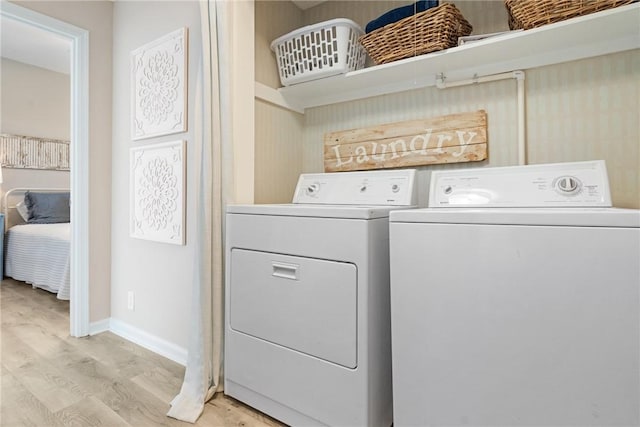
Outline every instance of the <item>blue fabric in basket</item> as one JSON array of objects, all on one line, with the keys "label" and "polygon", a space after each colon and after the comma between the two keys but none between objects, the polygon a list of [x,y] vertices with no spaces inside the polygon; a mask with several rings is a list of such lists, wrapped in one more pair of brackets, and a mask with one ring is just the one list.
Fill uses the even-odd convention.
[{"label": "blue fabric in basket", "polygon": [[398,21],[402,19],[413,15],[416,13],[422,12],[430,8],[438,6],[438,0],[420,0],[413,4],[408,5],[396,8],[387,12],[374,20],[373,20],[366,25],[365,32],[369,33],[377,29]]}]

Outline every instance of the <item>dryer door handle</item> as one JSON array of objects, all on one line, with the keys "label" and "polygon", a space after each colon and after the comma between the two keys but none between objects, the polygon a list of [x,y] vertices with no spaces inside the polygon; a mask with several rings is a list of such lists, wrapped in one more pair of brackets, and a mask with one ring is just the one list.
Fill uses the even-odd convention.
[{"label": "dryer door handle", "polygon": [[291,280],[299,280],[298,273],[299,275],[299,265],[272,261],[272,276]]}]

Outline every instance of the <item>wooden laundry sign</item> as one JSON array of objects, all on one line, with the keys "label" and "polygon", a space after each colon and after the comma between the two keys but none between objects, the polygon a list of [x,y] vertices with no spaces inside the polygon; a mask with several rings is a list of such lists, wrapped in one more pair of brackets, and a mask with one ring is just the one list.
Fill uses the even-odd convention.
[{"label": "wooden laundry sign", "polygon": [[373,127],[326,133],[324,140],[324,168],[326,172],[379,169],[450,163],[481,161],[487,159],[487,115],[483,109],[475,112],[454,114],[429,119],[415,120],[386,124]]}]

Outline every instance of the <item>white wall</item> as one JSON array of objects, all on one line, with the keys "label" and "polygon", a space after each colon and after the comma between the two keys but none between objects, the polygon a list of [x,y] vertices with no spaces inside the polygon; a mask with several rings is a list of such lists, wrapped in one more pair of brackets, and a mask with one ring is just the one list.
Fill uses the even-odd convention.
[{"label": "white wall", "polygon": [[89,296],[90,300],[89,315],[91,323],[108,318],[110,314],[110,268],[111,164],[111,101],[112,93],[111,70],[112,20],[113,1],[12,1],[17,5],[27,8],[71,24],[89,31],[89,178],[89,261]]},{"label": "white wall", "polygon": [[[151,335],[156,338],[183,348],[187,348],[193,261],[195,253],[195,195],[193,191],[195,182],[194,165],[197,158],[193,150],[195,130],[193,117],[197,73],[201,59],[201,43],[199,5],[196,1],[167,2],[163,1],[119,1],[114,3],[113,52],[113,95],[112,204],[111,318]],[[130,51],[182,27],[189,27],[188,132],[135,141],[131,140],[130,129],[131,110],[130,105]],[[148,144],[176,140],[186,140],[186,199],[186,247],[131,238],[129,234],[129,158],[130,148]],[[135,292],[135,307],[133,311],[127,309],[127,292]]]},{"label": "white wall", "polygon": [[0,128],[2,133],[57,139],[68,140],[70,133],[70,97],[69,76],[42,68],[2,58],[1,67],[1,102],[2,106]]},{"label": "white wall", "polygon": [[[70,100],[69,76],[64,74],[3,58],[1,62],[0,87],[1,98],[0,133],[69,140],[70,118],[69,110]],[[0,196],[12,188],[27,187],[69,188],[69,171],[60,171],[6,168],[2,170],[3,181]]]}]

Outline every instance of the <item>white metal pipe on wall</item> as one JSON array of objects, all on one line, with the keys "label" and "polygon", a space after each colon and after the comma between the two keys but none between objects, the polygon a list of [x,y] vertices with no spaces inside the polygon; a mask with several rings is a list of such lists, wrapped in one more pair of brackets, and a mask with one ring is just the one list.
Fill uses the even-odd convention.
[{"label": "white metal pipe on wall", "polygon": [[516,79],[517,87],[517,117],[518,139],[518,165],[526,165],[526,131],[525,102],[525,75],[524,71],[518,70],[510,72],[484,76],[477,76],[471,79],[460,80],[456,81],[448,82],[444,74],[440,74],[436,79],[436,87],[442,89],[496,81],[508,79]]}]

